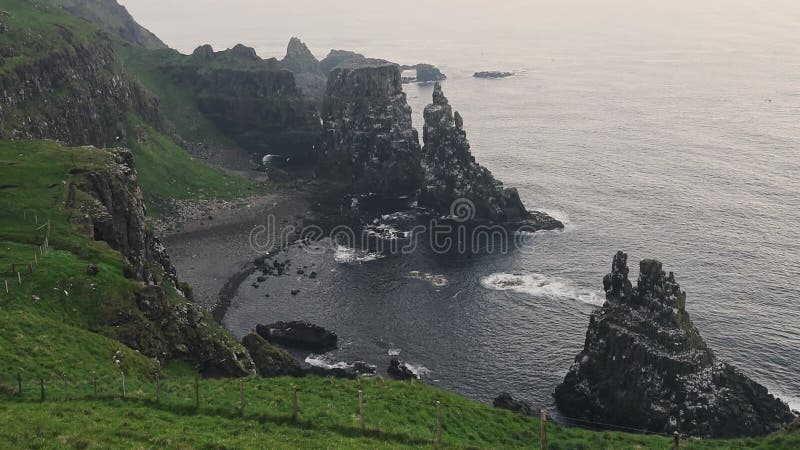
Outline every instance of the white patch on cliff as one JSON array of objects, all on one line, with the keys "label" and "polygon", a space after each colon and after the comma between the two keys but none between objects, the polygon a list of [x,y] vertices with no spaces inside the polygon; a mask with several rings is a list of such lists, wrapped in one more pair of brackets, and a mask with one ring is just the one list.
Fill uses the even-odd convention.
[{"label": "white patch on cliff", "polygon": [[598,306],[602,306],[605,300],[602,292],[577,288],[571,281],[556,277],[535,273],[525,275],[504,273],[495,273],[481,278],[481,285],[488,289],[502,291],[509,291],[522,293],[537,297],[544,297],[552,299],[571,299]]}]

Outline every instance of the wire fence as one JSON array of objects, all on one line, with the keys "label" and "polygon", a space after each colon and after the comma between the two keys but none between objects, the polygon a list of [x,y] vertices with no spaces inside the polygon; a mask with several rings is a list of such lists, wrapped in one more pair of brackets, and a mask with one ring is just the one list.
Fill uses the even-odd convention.
[{"label": "wire fence", "polygon": [[[491,420],[494,412],[478,402],[474,406],[454,403],[446,394],[430,402],[408,397],[415,387],[414,381],[402,383],[409,391],[393,392],[385,388],[398,385],[381,377],[357,378],[355,383],[342,383],[342,379],[330,378],[331,390],[310,389],[294,383],[287,385],[285,381],[272,384],[254,383],[255,378],[240,379],[238,383],[202,379],[198,376],[175,379],[167,379],[156,373],[149,380],[120,373],[99,375],[95,372],[79,377],[66,374],[44,378],[26,377],[21,371],[11,377],[0,377],[0,392],[23,402],[126,401],[182,414],[199,414],[236,419],[293,424],[300,426],[325,428],[351,435],[360,435],[422,445],[447,446],[448,436],[453,440],[472,435],[475,421]],[[515,433],[516,441],[528,441],[530,447],[548,449],[548,428],[550,432],[550,444],[554,443],[550,416],[542,409],[539,416],[523,422],[524,429]],[[671,437],[674,449],[680,448],[680,436],[562,416],[564,420],[605,431],[613,430]],[[417,427],[427,428],[431,432],[426,436],[398,426],[397,416],[413,418]],[[296,379],[302,384],[304,379]]]},{"label": "wire fence", "polygon": [[13,288],[23,286],[26,278],[33,275],[38,268],[43,258],[49,254],[50,246],[51,220],[42,218],[41,223],[38,213],[23,211],[23,212],[23,220],[32,220],[34,223],[34,232],[40,232],[44,229],[44,236],[32,255],[32,258],[26,261],[16,261],[10,263],[10,272],[0,272],[6,275],[3,279],[0,288],[0,294],[10,295]]}]

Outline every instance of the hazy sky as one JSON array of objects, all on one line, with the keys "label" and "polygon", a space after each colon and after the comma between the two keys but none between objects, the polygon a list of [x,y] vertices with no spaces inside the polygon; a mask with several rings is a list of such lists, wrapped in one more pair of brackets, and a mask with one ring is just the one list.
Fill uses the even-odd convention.
[{"label": "hazy sky", "polygon": [[334,2],[315,0],[225,0],[120,0],[139,21],[173,47],[186,53],[202,43],[211,43],[216,48],[228,47],[240,42],[262,49],[279,49],[294,34],[309,42],[315,52],[324,55],[328,48],[315,48],[314,42],[341,43],[338,47],[346,48],[348,42],[362,42],[366,39],[393,41],[412,39],[475,41],[505,37],[519,41],[549,39],[565,41],[636,40],[646,33],[651,41],[707,39],[709,35],[735,42],[743,28],[748,28],[748,34],[774,34],[778,36],[796,36],[800,25],[800,1],[793,0],[505,0],[490,2],[483,0],[408,0],[391,2],[379,0],[338,0]]}]

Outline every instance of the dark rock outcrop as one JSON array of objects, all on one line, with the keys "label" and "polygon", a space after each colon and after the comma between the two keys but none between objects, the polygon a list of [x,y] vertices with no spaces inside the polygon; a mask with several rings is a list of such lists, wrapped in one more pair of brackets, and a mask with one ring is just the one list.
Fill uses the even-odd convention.
[{"label": "dark rock outcrop", "polygon": [[438,68],[430,64],[421,63],[414,66],[402,66],[401,70],[415,70],[416,76],[408,79],[404,78],[402,82],[408,82],[429,83],[443,81],[447,78],[445,74],[441,72]]},{"label": "dark rock outcrop", "polygon": [[389,63],[378,63],[336,68],[330,73],[322,110],[324,137],[322,149],[320,174],[341,180],[351,186],[351,193],[393,197],[414,194],[422,181],[421,157],[417,131],[412,127],[410,107],[402,90],[399,66]]},{"label": "dark rock outcrop", "polygon": [[301,321],[293,321],[291,322],[278,322],[267,325],[257,325],[256,330],[259,335],[271,342],[289,347],[296,348],[307,349],[317,351],[327,351],[337,348],[338,338],[336,334],[316,325]]},{"label": "dark rock outcrop", "polygon": [[[463,120],[458,112],[453,113],[452,108],[442,91],[441,86],[438,82],[434,87],[433,102],[424,109],[423,154],[423,163],[426,174],[419,201],[421,206],[429,207],[441,215],[453,215],[465,220],[488,221],[504,224],[523,223],[534,230],[563,228],[563,224],[543,213],[530,213],[524,206],[516,189],[503,187],[502,183],[494,178],[490,171],[479,164],[471,153],[470,146],[463,128]],[[452,209],[458,204],[464,207],[463,211]]]},{"label": "dark rock outcrop", "polygon": [[619,251],[614,258],[612,272],[603,279],[607,298],[605,305],[591,316],[584,349],[577,357],[561,385],[556,389],[555,397],[560,410],[568,417],[659,432],[680,432],[687,435],[709,437],[732,437],[767,434],[780,428],[794,417],[786,404],[770,395],[764,387],[748,378],[732,366],[718,360],[693,325],[685,308],[685,296],[672,273],[668,275],[662,271],[662,264],[654,260],[642,260],[637,286],[633,288],[628,278],[627,255]]},{"label": "dark rock outcrop", "polygon": [[320,63],[320,67],[322,71],[326,76],[335,69],[340,68],[352,68],[387,65],[397,65],[394,63],[383,59],[369,58],[361,54],[355,52],[342,50],[331,50],[327,56]]},{"label": "dark rock outcrop", "polygon": [[286,54],[284,58],[281,62],[284,68],[294,73],[297,84],[307,95],[313,99],[316,104],[320,104],[325,88],[327,78],[321,67],[321,64],[302,41],[296,37],[292,37],[288,45]]},{"label": "dark rock outcrop", "polygon": [[388,374],[393,377],[397,379],[403,380],[410,379],[419,379],[419,375],[412,370],[407,364],[407,363],[396,358],[390,360],[390,364],[387,370]]},{"label": "dark rock outcrop", "polygon": [[250,354],[255,364],[259,375],[265,377],[290,376],[296,376],[301,375],[300,364],[286,352],[274,346],[258,334],[253,331],[243,338],[242,343]]},{"label": "dark rock outcrop", "polygon": [[522,414],[532,416],[538,415],[538,411],[528,402],[523,400],[516,400],[508,393],[502,393],[492,401],[495,408],[500,408],[510,410]]},{"label": "dark rock outcrop", "polygon": [[159,38],[136,22],[124,6],[120,5],[116,0],[51,0],[57,5],[72,14],[87,20],[99,28],[117,36],[128,42],[150,49],[163,49],[168,47]]},{"label": "dark rock outcrop", "polygon": [[290,71],[297,73],[317,73],[322,74],[320,63],[303,42],[298,37],[292,37],[287,47],[287,52],[282,62],[283,66]]}]

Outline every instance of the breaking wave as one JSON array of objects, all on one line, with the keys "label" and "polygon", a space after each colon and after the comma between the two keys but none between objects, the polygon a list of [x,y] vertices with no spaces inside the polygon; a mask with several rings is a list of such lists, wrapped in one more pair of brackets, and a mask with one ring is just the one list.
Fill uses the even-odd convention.
[{"label": "breaking wave", "polygon": [[591,305],[602,306],[605,300],[603,294],[599,291],[594,291],[578,288],[568,280],[536,273],[524,275],[503,273],[496,273],[481,278],[481,286],[493,290],[517,292],[539,297],[545,297],[555,299],[574,299]]},{"label": "breaking wave", "polygon": [[386,256],[380,253],[357,250],[349,247],[341,246],[336,246],[334,249],[333,257],[336,262],[342,264],[361,263],[373,261],[384,258],[382,257]]}]

